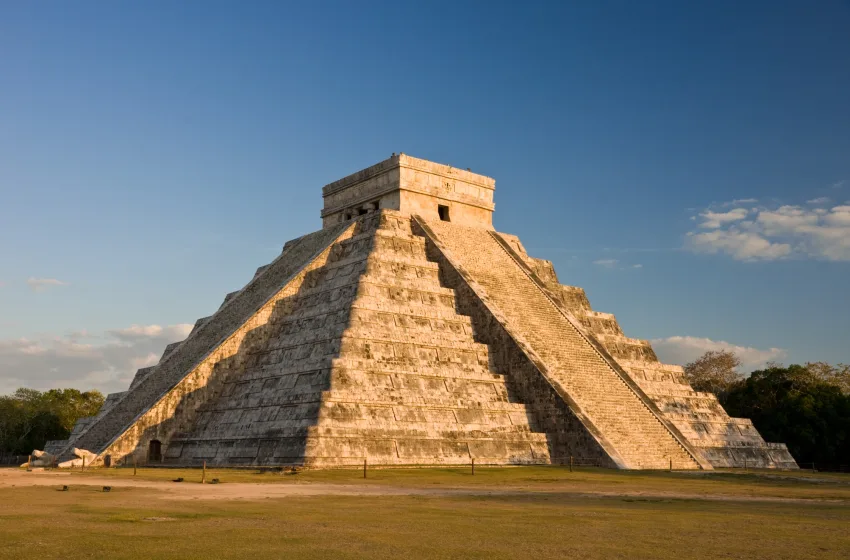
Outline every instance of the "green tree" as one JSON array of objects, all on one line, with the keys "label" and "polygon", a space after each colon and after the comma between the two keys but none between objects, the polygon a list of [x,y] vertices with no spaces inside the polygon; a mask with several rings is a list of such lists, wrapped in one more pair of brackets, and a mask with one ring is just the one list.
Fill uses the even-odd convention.
[{"label": "green tree", "polygon": [[850,365],[840,364],[833,366],[825,362],[810,362],[805,364],[805,369],[813,378],[838,387],[845,395],[850,395]]},{"label": "green tree", "polygon": [[714,393],[722,402],[729,390],[743,379],[743,375],[736,370],[741,364],[740,360],[733,352],[725,350],[718,351],[708,351],[696,360],[685,365],[684,369],[687,380],[695,390]]},{"label": "green tree", "polygon": [[103,395],[97,391],[82,392],[75,389],[54,389],[43,392],[31,389],[21,388],[11,395],[0,396],[0,451],[18,454],[26,454],[35,449],[43,449],[45,442],[52,439],[64,439],[68,437],[73,426],[79,418],[96,415],[104,401]]},{"label": "green tree", "polygon": [[809,366],[792,365],[787,367],[772,367],[752,373],[750,377],[732,387],[726,397],[725,408],[731,416],[750,418],[765,440],[786,443],[791,453],[800,464],[807,465],[811,462],[832,465],[850,465],[850,395],[843,393],[838,385],[827,382],[813,373]]}]

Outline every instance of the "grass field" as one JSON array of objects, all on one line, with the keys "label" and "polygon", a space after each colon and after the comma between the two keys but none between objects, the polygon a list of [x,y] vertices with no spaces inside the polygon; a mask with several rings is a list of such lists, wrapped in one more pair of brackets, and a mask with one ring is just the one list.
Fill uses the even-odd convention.
[{"label": "grass field", "polygon": [[[367,558],[836,558],[850,558],[850,476],[818,473],[652,473],[542,467],[477,469],[473,477],[467,469],[412,469],[370,470],[365,481],[360,471],[307,471],[292,475],[209,469],[206,479],[220,478],[221,485],[201,485],[199,470],[141,469],[134,478],[131,469],[109,469],[58,475],[54,473],[0,473],[0,557],[127,558]],[[100,491],[105,482],[113,486],[110,493]],[[307,496],[295,492],[304,489],[319,493]],[[340,495],[354,491],[364,495]],[[170,482],[180,476],[184,483]]]}]

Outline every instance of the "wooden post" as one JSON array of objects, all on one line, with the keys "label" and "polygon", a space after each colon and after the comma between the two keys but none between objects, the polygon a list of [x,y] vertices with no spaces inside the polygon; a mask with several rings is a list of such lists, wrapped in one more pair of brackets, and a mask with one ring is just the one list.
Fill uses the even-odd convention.
[{"label": "wooden post", "polygon": [[367,477],[367,460],[368,459],[364,458],[363,469],[363,478],[366,479]]},{"label": "wooden post", "polygon": [[672,472],[673,470],[673,465],[672,458],[670,458],[669,461],[669,472]]},{"label": "wooden post", "polygon": [[134,473],[133,471],[133,476],[136,476],[137,472],[137,462],[136,455],[135,453],[132,455],[133,459],[133,467]]},{"label": "wooden post", "polygon": [[204,459],[202,469],[202,478],[201,483],[203,484],[205,483],[206,475],[206,462]]},{"label": "wooden post", "polygon": [[32,456],[31,453],[28,457],[27,466],[27,471],[31,471],[32,469]]},{"label": "wooden post", "polygon": [[84,471],[85,469],[85,456],[83,456],[82,459],[82,463],[81,470]]},{"label": "wooden post", "polygon": [[471,473],[474,477],[475,471],[475,460],[476,459],[472,458],[471,463]]},{"label": "wooden post", "polygon": [[573,472],[573,456],[571,455],[569,459],[569,472]]}]

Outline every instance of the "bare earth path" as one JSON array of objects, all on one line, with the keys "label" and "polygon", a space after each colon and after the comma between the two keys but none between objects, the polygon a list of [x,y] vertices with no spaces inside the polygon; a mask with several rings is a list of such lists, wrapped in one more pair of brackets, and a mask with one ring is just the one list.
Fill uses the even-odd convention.
[{"label": "bare earth path", "polygon": [[823,503],[846,504],[849,500],[838,498],[796,498],[769,496],[730,495],[711,493],[693,493],[677,491],[611,491],[595,489],[571,489],[559,487],[513,488],[503,489],[491,487],[455,487],[433,488],[418,486],[366,485],[297,481],[274,483],[257,483],[235,482],[223,484],[200,484],[193,482],[176,483],[170,480],[154,480],[142,478],[127,478],[57,471],[39,471],[28,472],[22,469],[0,469],[0,489],[12,487],[52,486],[58,487],[62,485],[100,487],[104,486],[155,489],[160,500],[257,500],[292,497],[325,496],[517,496],[530,494],[555,493],[563,497],[586,498],[616,498],[703,500],[725,502],[806,503]]}]

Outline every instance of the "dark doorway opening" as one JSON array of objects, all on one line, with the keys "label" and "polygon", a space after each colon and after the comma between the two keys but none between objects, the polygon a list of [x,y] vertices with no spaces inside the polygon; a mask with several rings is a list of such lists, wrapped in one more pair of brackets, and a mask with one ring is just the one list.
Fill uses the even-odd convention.
[{"label": "dark doorway opening", "polygon": [[444,205],[438,205],[438,212],[440,220],[445,221],[450,221],[449,212],[449,207]]},{"label": "dark doorway opening", "polygon": [[151,440],[149,444],[148,455],[148,462],[160,462],[162,458],[161,449],[161,442],[158,440]]},{"label": "dark doorway opening", "polygon": [[105,455],[103,461],[104,467],[109,468],[110,468],[112,464],[111,455],[106,454],[108,455]]}]

